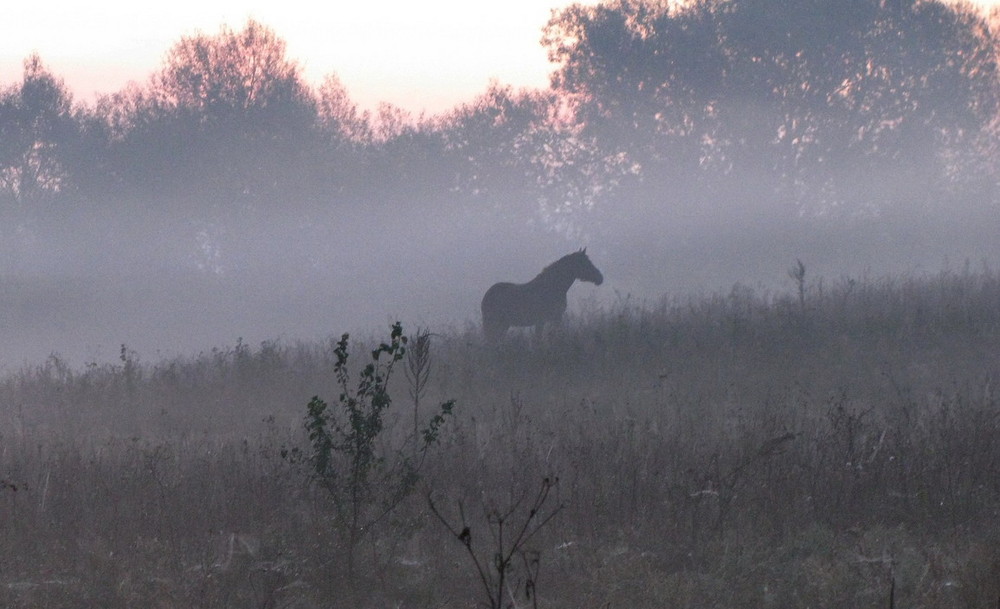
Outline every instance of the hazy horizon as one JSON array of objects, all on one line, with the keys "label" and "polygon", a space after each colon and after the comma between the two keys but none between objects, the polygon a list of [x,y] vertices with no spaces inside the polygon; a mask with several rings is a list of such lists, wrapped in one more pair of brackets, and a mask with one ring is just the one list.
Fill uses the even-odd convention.
[{"label": "hazy horizon", "polygon": [[[560,72],[554,86],[522,95],[512,79],[455,99],[464,105],[436,121],[373,121],[354,112],[360,93],[337,65],[347,92],[300,91],[307,56],[291,31],[260,14],[255,40],[277,54],[259,90],[248,90],[245,55],[220,53],[219,65],[202,64],[197,53],[175,56],[173,64],[142,67],[146,75],[166,67],[163,80],[82,115],[67,109],[60,96],[73,87],[61,65],[42,49],[36,72],[3,72],[0,133],[11,134],[0,168],[2,371],[58,353],[75,365],[116,359],[122,343],[148,360],[270,340],[318,340],[344,332],[370,334],[398,319],[408,327],[477,325],[481,295],[496,281],[526,282],[558,257],[585,246],[606,280],[602,286],[576,285],[568,292],[571,312],[729,292],[737,284],[772,296],[796,289],[787,271],[800,259],[814,288],[851,278],[894,278],[999,265],[996,166],[995,64],[962,45],[995,43],[940,27],[951,11],[918,15],[898,27],[941,28],[924,37],[893,37],[863,21],[799,14],[816,30],[801,38],[772,36],[786,24],[733,13],[709,15],[734,35],[694,37],[673,48],[677,32],[693,32],[682,13],[656,22],[660,46],[636,47],[630,19],[616,20],[583,10],[565,13],[552,45]],[[246,23],[232,18],[228,33],[207,25],[200,40],[206,45],[234,44]],[[164,17],[166,47],[181,42],[176,23]],[[848,33],[812,47],[819,33],[839,27]],[[410,24],[432,17],[400,11]],[[789,55],[785,39],[809,52]],[[863,45],[835,47],[855,34]],[[908,70],[926,70],[926,79],[910,78]],[[26,76],[32,83],[23,93],[16,82]],[[795,66],[788,56],[815,57]],[[859,73],[854,64],[884,68]],[[678,61],[653,61],[674,52]]]}]

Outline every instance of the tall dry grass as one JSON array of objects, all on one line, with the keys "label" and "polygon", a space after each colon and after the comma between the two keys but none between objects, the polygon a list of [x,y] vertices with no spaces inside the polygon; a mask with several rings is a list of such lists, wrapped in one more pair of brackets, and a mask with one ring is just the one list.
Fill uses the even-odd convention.
[{"label": "tall dry grass", "polygon": [[[567,506],[533,541],[540,554],[539,607],[690,607],[887,606],[891,587],[898,606],[993,607],[1000,594],[1000,412],[995,395],[1000,363],[1000,273],[968,267],[921,277],[804,279],[803,292],[770,293],[739,285],[726,293],[639,303],[622,296],[613,307],[588,306],[540,343],[515,332],[497,349],[483,344],[475,327],[439,329],[433,337],[431,370],[422,403],[457,399],[456,415],[424,469],[423,484],[443,510],[464,506],[475,534],[485,534],[484,514],[533,490],[544,476],[558,477],[557,499]],[[301,443],[303,410],[311,395],[335,397],[333,341],[244,345],[161,362],[145,362],[125,346],[118,364],[71,370],[56,356],[0,380],[0,604],[15,607],[137,606],[232,607],[471,607],[477,594],[458,545],[429,517],[424,499],[416,493],[361,553],[360,585],[347,586],[342,532],[335,529],[328,500],[280,455],[281,448]],[[408,434],[414,418],[404,374],[395,377],[392,434]]]}]

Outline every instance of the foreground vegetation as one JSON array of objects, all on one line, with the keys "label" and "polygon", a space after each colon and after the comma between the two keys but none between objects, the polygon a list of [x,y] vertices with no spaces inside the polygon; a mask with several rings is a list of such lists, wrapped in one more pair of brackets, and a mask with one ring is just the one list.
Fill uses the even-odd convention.
[{"label": "foreground vegetation", "polygon": [[[0,605],[14,607],[466,607],[478,602],[479,584],[462,547],[430,512],[458,521],[459,505],[470,529],[470,547],[489,553],[486,516],[528,503],[542,483],[559,510],[523,549],[538,551],[532,600],[524,600],[524,570],[510,579],[509,597],[542,607],[759,607],[888,606],[891,590],[897,607],[994,607],[1000,595],[1000,424],[994,379],[1000,369],[1000,272],[970,268],[921,277],[814,280],[796,266],[789,294],[768,294],[738,285],[728,293],[642,304],[623,298],[612,308],[587,307],[539,345],[526,335],[512,335],[498,350],[483,345],[474,326],[431,333],[430,374],[418,396],[421,409],[455,398],[455,409],[422,465],[420,487],[363,539],[349,578],[346,547],[356,539],[339,524],[331,498],[281,451],[308,445],[302,422],[312,395],[337,396],[337,343],[243,345],[151,364],[123,346],[119,364],[73,370],[56,357],[6,376],[0,387]],[[414,428],[413,382],[397,374],[387,388],[394,398],[381,439],[388,446]]]}]

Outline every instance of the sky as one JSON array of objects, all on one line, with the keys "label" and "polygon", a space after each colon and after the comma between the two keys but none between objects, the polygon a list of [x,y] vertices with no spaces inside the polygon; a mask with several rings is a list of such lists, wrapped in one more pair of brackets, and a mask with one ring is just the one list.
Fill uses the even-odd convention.
[{"label": "sky", "polygon": [[[200,33],[215,35],[224,24],[238,31],[250,17],[272,28],[287,44],[287,56],[300,64],[308,81],[316,86],[327,76],[335,73],[348,89],[352,99],[366,110],[385,100],[416,113],[436,114],[483,93],[492,79],[517,87],[544,88],[552,68],[540,43],[541,32],[553,9],[570,4],[570,0],[394,0],[378,2],[351,0],[178,0],[150,3],[131,0],[40,0],[33,2],[15,2],[5,6],[0,31],[0,86],[19,82],[24,59],[36,51],[50,71],[64,80],[77,101],[92,102],[98,95],[116,92],[132,81],[143,83],[162,65],[166,53],[182,36]],[[978,0],[989,5],[999,0]]]},{"label": "sky", "polygon": [[0,32],[0,86],[20,82],[24,58],[37,51],[46,67],[65,82],[77,101],[92,102],[97,95],[116,92],[132,81],[143,83],[162,65],[166,52],[184,36],[199,33],[215,35],[223,24],[239,31],[250,17],[268,26],[287,43],[287,56],[301,65],[308,82],[315,85],[334,72],[347,87],[352,98],[364,108],[373,108],[385,100],[416,113],[425,111],[431,114],[447,110],[484,92],[491,79],[518,87],[546,87],[551,67],[539,41],[553,7],[569,5],[569,0],[438,0],[371,2],[352,0],[175,0],[149,3],[132,0],[43,0],[34,2],[15,2],[5,7]]}]

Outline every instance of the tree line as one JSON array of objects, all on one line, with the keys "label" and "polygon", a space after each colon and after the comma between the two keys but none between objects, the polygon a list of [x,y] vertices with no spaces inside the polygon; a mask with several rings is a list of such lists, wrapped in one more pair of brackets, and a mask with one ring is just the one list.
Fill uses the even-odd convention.
[{"label": "tree line", "polygon": [[530,220],[555,228],[599,227],[624,212],[652,218],[679,210],[743,214],[764,210],[801,217],[853,217],[939,208],[963,200],[997,204],[999,99],[997,25],[968,6],[929,0],[612,0],[593,6],[574,5],[554,14],[541,39],[556,67],[548,90],[520,90],[495,82],[482,95],[441,115],[416,117],[387,103],[372,112],[360,110],[335,75],[312,88],[276,33],[259,22],[179,39],[150,79],[81,105],[36,54],[25,59],[22,80],[0,89],[0,216],[7,234],[71,213],[177,213],[220,217],[347,206],[448,206],[519,222]]}]

